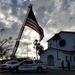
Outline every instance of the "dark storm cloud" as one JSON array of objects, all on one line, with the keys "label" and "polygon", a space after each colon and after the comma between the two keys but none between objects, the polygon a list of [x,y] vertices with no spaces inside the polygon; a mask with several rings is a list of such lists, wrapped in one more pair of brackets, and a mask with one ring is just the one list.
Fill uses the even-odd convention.
[{"label": "dark storm cloud", "polygon": [[48,7],[48,12],[50,13],[54,11],[56,7],[55,8],[55,4],[54,0],[52,1],[51,1]]},{"label": "dark storm cloud", "polygon": [[69,10],[68,9],[70,6],[70,0],[63,0],[62,4],[62,8],[65,10]]},{"label": "dark storm cloud", "polygon": [[10,15],[14,15],[18,17],[20,16],[21,18],[21,16],[24,17],[21,15],[25,15],[24,14],[23,10],[24,12],[27,8],[30,2],[29,0],[23,1],[23,2],[20,0],[19,1],[21,1],[21,3],[16,0],[11,0],[12,4],[11,3],[12,14]]},{"label": "dark storm cloud", "polygon": [[[39,5],[37,6],[37,4],[33,4],[36,5],[34,7],[37,6],[36,8],[38,9],[36,9],[36,16],[39,23],[42,24],[45,27],[44,25],[46,25],[46,23],[47,21],[46,20],[47,20],[47,18],[45,19],[45,18],[47,15],[45,15],[45,12],[47,12],[51,14],[51,12],[53,12],[55,8],[55,3],[54,3],[54,0],[48,0],[49,2],[46,2],[45,0],[44,1],[41,0],[40,3],[38,3]],[[35,2],[35,3],[37,3]],[[38,7],[38,8],[37,7]],[[45,19],[45,20],[44,20]]]},{"label": "dark storm cloud", "polygon": [[0,29],[3,29],[5,27],[5,23],[1,22],[0,23]]},{"label": "dark storm cloud", "polygon": [[69,8],[71,7],[71,3],[74,3],[75,1],[75,0],[63,0],[62,3],[61,7],[62,5],[62,10],[67,10],[65,11],[70,10]]},{"label": "dark storm cloud", "polygon": [[18,6],[17,2],[18,4],[17,0],[11,0],[12,5],[11,3],[11,5],[12,15],[17,15],[18,10]]}]

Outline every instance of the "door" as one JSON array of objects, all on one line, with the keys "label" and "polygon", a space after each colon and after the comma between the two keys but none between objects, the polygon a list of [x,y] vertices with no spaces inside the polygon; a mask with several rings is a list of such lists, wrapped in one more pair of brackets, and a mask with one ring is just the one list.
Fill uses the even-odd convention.
[{"label": "door", "polygon": [[33,70],[35,66],[33,63],[33,61],[26,61],[22,62],[19,66],[19,70],[21,71],[32,70]]},{"label": "door", "polygon": [[49,66],[54,66],[54,57],[51,55],[50,54],[47,58],[47,62]]}]

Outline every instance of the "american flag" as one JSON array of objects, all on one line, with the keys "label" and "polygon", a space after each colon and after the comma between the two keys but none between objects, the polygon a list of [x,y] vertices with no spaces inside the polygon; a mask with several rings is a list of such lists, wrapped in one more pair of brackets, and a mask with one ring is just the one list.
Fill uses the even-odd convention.
[{"label": "american flag", "polygon": [[43,39],[44,35],[43,30],[39,25],[37,22],[37,21],[33,12],[32,8],[30,8],[29,14],[28,14],[25,25],[31,28],[37,32],[40,36],[40,41]]}]

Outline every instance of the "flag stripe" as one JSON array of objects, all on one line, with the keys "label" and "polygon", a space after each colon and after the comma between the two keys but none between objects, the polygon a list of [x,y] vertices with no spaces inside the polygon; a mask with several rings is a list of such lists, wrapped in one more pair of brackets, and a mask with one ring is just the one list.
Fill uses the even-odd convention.
[{"label": "flag stripe", "polygon": [[38,26],[38,23],[37,23],[31,19],[29,18],[26,20],[29,21],[33,23]]},{"label": "flag stripe", "polygon": [[40,34],[39,29],[41,31],[39,26],[38,28],[36,23],[36,25],[33,23],[29,21],[27,21],[28,26],[27,24],[27,26],[32,27],[34,29],[35,27],[36,31],[38,31]]},{"label": "flag stripe", "polygon": [[31,25],[28,25],[35,28],[38,30],[37,24],[33,23],[32,21],[28,20],[27,23]]},{"label": "flag stripe", "polygon": [[[30,28],[34,29],[35,31],[38,32],[39,34],[42,34],[43,31],[42,28],[40,27],[35,22],[33,23],[33,21],[29,19],[29,20],[27,20],[26,24],[27,24],[27,26],[29,26]],[[34,24],[35,23],[35,24]],[[35,24],[36,24],[36,25]]]},{"label": "flag stripe", "polygon": [[26,20],[32,24],[34,24],[34,27],[36,27],[36,29],[40,29],[38,30],[43,31],[41,27],[34,21],[28,18],[28,20]]},{"label": "flag stripe", "polygon": [[27,24],[27,26],[33,29],[37,32],[39,33],[39,31],[35,29],[37,28],[33,27],[29,24]]}]

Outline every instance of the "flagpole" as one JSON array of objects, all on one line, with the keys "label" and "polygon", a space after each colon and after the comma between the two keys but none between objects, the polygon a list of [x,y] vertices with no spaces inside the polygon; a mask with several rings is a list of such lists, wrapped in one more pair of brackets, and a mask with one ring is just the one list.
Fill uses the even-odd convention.
[{"label": "flagpole", "polygon": [[22,34],[24,30],[26,22],[30,9],[32,9],[32,5],[31,3],[28,7],[27,15],[26,16],[24,20],[21,28],[17,39],[15,45],[13,49],[13,51],[11,55],[11,59],[14,59],[15,58],[15,54],[19,45],[21,37],[22,37]]},{"label": "flagpole", "polygon": [[20,41],[22,34],[24,30],[26,21],[29,13],[30,9],[32,9],[32,5],[31,3],[29,7],[28,5],[28,11],[26,16],[23,22],[23,24],[20,30],[19,36],[18,37],[19,42]]}]

